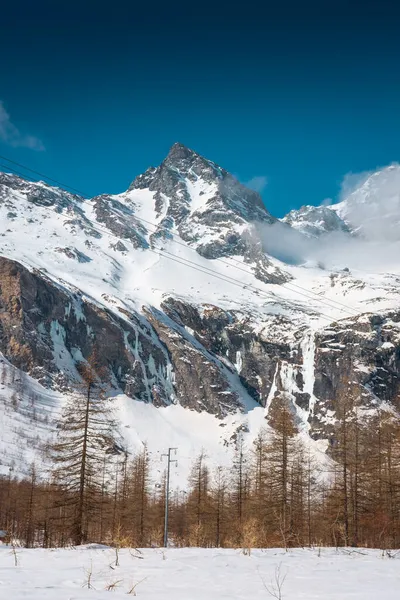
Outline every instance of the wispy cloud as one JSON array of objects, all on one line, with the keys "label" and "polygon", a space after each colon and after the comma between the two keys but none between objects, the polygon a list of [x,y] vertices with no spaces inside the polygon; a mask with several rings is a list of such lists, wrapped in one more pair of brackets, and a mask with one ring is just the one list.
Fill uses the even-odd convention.
[{"label": "wispy cloud", "polygon": [[360,172],[354,173],[355,172],[350,172],[345,175],[342,181],[340,190],[339,199],[340,201],[346,198],[364,183],[365,183],[370,176],[376,171],[373,170]]},{"label": "wispy cloud", "polygon": [[38,151],[44,150],[44,146],[41,140],[34,136],[21,133],[11,120],[10,116],[1,100],[0,101],[0,141],[12,147],[23,147]]},{"label": "wispy cloud", "polygon": [[384,241],[378,238],[369,239],[365,237],[355,236],[338,231],[327,233],[318,238],[309,238],[283,223],[278,222],[272,225],[257,225],[260,233],[264,250],[270,255],[292,265],[299,265],[316,266],[330,270],[340,269],[346,267],[364,270],[370,269],[383,272],[398,268],[398,257],[400,253],[400,241],[393,238]]},{"label": "wispy cloud", "polygon": [[255,176],[248,181],[244,183],[245,186],[259,193],[261,193],[266,187],[268,183],[268,178],[265,176]]}]

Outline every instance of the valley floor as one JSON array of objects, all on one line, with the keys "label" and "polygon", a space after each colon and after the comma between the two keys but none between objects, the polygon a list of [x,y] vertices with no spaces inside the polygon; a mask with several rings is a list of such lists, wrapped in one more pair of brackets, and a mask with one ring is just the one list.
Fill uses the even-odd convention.
[{"label": "valley floor", "polygon": [[[43,550],[16,549],[17,567],[11,547],[0,546],[0,597],[20,600],[28,598],[34,600],[98,600],[110,598],[125,598],[131,589],[132,596],[149,600],[243,600],[271,598],[278,568],[281,578],[286,577],[281,590],[283,600],[394,600],[399,598],[400,578],[400,553],[391,552],[393,559],[383,554],[381,550],[345,549],[296,549],[286,552],[281,549],[254,550],[249,557],[239,550],[219,549],[147,549],[142,551],[141,559],[135,557],[137,553],[125,549],[120,551],[119,566],[115,567],[115,553],[114,549],[98,546],[87,546],[76,549]],[[89,570],[93,589],[87,589]]]}]

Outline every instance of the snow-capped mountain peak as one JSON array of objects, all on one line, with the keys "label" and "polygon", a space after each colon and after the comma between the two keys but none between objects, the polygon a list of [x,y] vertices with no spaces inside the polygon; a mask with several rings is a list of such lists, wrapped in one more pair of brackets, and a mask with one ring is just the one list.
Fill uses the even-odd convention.
[{"label": "snow-capped mountain peak", "polygon": [[189,214],[222,210],[228,210],[234,215],[248,222],[256,220],[271,222],[276,221],[267,211],[259,194],[247,188],[224,169],[190,149],[179,143],[175,143],[171,148],[167,156],[158,168],[152,167],[134,180],[129,189],[148,189],[169,198],[175,210],[174,216],[178,223]]},{"label": "snow-capped mountain peak", "polygon": [[178,143],[173,145],[164,161],[157,167],[150,167],[144,174],[137,177],[126,192],[117,196],[101,197],[101,208],[103,219],[108,212],[107,219],[112,227],[112,202],[123,203],[134,211],[132,217],[138,216],[148,233],[147,241],[150,246],[157,245],[172,237],[179,238],[203,256],[210,259],[235,256],[250,264],[257,278],[271,282],[281,282],[289,278],[278,267],[274,266],[262,250],[262,243],[253,222],[270,224],[276,221],[266,209],[259,194],[247,188],[229,173],[215,163]]},{"label": "snow-capped mountain peak", "polygon": [[290,211],[282,220],[297,231],[309,237],[318,237],[326,233],[337,231],[350,232],[349,228],[345,221],[329,206],[319,206],[317,207],[306,205],[297,210]]}]

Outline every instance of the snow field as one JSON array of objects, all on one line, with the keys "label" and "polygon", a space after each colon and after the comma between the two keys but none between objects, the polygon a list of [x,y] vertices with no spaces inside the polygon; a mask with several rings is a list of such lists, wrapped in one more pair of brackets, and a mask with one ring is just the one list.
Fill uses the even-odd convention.
[{"label": "snow field", "polygon": [[[390,558],[380,550],[348,549],[294,549],[286,552],[282,549],[253,550],[249,557],[240,550],[226,549],[143,549],[138,559],[136,551],[125,549],[120,551],[119,566],[115,567],[115,551],[111,548],[92,545],[73,549],[16,549],[17,567],[10,547],[0,545],[0,597],[15,600],[101,600],[111,598],[124,598],[136,583],[136,587],[130,595],[147,600],[243,600],[271,598],[275,579],[278,568],[282,582],[282,600],[398,600],[400,579],[399,570],[400,552]],[[87,587],[89,570],[91,573],[92,590]]]}]

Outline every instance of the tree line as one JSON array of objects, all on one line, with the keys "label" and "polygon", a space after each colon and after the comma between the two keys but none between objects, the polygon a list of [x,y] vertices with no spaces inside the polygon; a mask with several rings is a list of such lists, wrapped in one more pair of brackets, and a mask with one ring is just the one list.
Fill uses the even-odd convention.
[{"label": "tree line", "polygon": [[[275,397],[270,407],[268,421],[249,448],[238,433],[231,467],[211,467],[209,458],[204,451],[193,461],[186,490],[172,490],[169,499],[169,540],[176,546],[229,547],[358,546],[396,548],[400,541],[400,425],[398,417],[391,411],[366,411],[360,407],[357,391],[349,380],[336,399],[336,413],[327,462],[323,469],[300,434],[292,404],[284,394]],[[166,484],[153,485],[149,452],[146,446],[134,456],[129,455],[117,441],[111,403],[99,379],[94,358],[80,367],[82,383],[68,399],[58,424],[56,440],[46,448],[47,459],[52,466],[45,478],[32,464],[29,476],[23,480],[15,478],[12,470],[0,479],[0,529],[5,530],[10,538],[28,547],[61,547],[91,542],[141,547],[162,546],[163,538]]]}]

